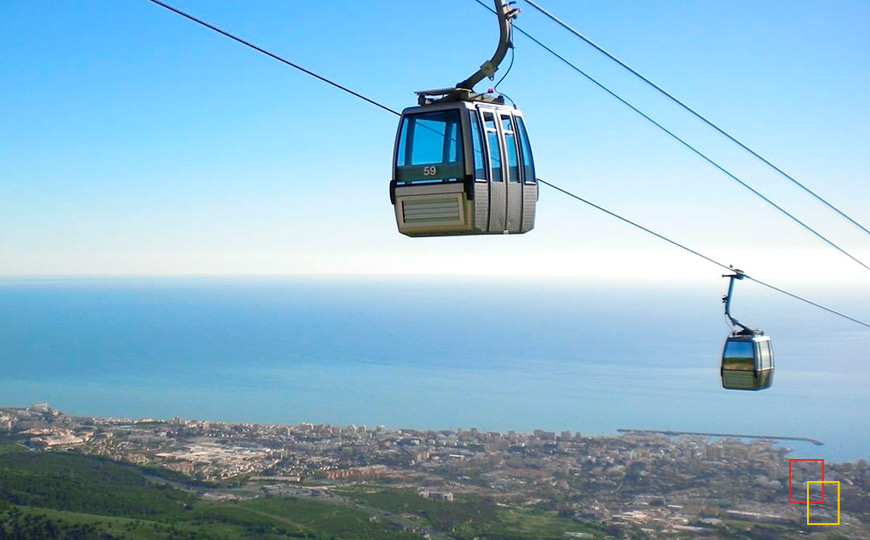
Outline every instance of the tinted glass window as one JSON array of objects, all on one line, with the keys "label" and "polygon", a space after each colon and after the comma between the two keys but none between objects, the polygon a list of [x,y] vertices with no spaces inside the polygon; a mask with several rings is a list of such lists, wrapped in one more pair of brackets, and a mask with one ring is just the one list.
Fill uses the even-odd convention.
[{"label": "tinted glass window", "polygon": [[475,179],[486,179],[486,169],[484,160],[483,147],[481,136],[480,122],[476,111],[470,111],[472,144],[475,174]]},{"label": "tinted glass window", "polygon": [[503,182],[499,138],[495,117],[492,113],[484,112],[484,128],[486,132],[492,177],[492,182]]},{"label": "tinted glass window", "polygon": [[754,370],[754,363],[755,347],[753,341],[737,341],[727,340],[723,354],[722,367],[725,369],[740,370],[746,370],[750,371]]},{"label": "tinted glass window", "polygon": [[447,138],[444,142],[445,148],[446,162],[454,163],[458,161],[460,151],[458,145],[461,136],[460,129],[460,124],[458,120],[455,122],[451,122],[447,124]]},{"label": "tinted glass window", "polygon": [[502,128],[505,140],[505,149],[507,160],[508,181],[514,183],[519,183],[519,161],[516,137],[513,129],[510,115],[502,115]]},{"label": "tinted glass window", "polygon": [[461,160],[462,153],[460,113],[457,109],[446,111],[423,113],[408,116],[404,119],[400,134],[400,140],[397,158],[397,166],[403,166],[448,163],[455,163]]},{"label": "tinted glass window", "polygon": [[768,367],[773,368],[774,366],[774,355],[771,341],[766,342],[762,343],[762,347],[767,351],[768,361]]},{"label": "tinted glass window", "polygon": [[523,121],[521,117],[514,117],[518,127],[518,134],[520,141],[522,157],[523,171],[523,177],[525,182],[534,182],[536,179],[534,168],[533,155],[531,149],[530,142]]},{"label": "tinted glass window", "polygon": [[770,351],[769,347],[768,342],[759,342],[758,345],[759,351],[760,369],[770,369]]},{"label": "tinted glass window", "polygon": [[513,131],[513,128],[511,120],[509,115],[501,115],[501,118],[502,128],[505,132],[512,131]]}]

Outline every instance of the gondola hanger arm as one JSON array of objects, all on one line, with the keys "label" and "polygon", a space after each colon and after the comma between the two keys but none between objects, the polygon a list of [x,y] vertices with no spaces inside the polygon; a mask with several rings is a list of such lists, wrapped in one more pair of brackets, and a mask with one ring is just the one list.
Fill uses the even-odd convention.
[{"label": "gondola hanger arm", "polygon": [[457,89],[473,90],[474,86],[485,78],[493,78],[499,66],[504,59],[509,49],[513,46],[511,42],[511,33],[512,21],[519,14],[520,10],[514,7],[515,2],[505,2],[505,0],[494,0],[495,7],[495,11],[498,17],[500,33],[498,45],[495,52],[490,60],[484,62],[476,72],[468,78],[456,84]]},{"label": "gondola hanger arm", "polygon": [[725,305],[725,315],[733,326],[740,327],[744,332],[753,334],[757,333],[757,331],[741,323],[731,315],[730,310],[731,302],[735,280],[742,280],[745,276],[744,272],[738,269],[733,269],[733,274],[723,274],[722,277],[729,277],[729,285],[727,294],[721,299]]}]

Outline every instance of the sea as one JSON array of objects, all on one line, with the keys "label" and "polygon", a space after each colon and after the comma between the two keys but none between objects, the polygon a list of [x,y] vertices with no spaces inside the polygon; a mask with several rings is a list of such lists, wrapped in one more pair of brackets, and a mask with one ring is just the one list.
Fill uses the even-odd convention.
[{"label": "sea", "polygon": [[[0,286],[0,406],[23,406],[42,401],[68,414],[130,418],[181,418],[254,423],[294,424],[302,422],[426,429],[541,430],[615,436],[617,429],[647,429],[806,437],[823,441],[824,447],[793,441],[778,443],[792,449],[791,457],[849,461],[870,457],[870,330],[759,288],[740,288],[733,307],[738,318],[769,333],[777,355],[774,387],[758,393],[722,390],[717,365],[727,330],[720,300],[727,282],[684,284],[654,281],[634,283],[518,278],[395,276],[289,277],[184,277],[2,278]],[[870,316],[866,302],[840,287],[809,291],[844,311]]]}]

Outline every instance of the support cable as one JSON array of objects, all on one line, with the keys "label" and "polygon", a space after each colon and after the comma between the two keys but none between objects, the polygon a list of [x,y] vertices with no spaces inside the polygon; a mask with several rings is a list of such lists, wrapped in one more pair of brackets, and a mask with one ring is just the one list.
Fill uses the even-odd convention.
[{"label": "support cable", "polygon": [[[858,264],[870,272],[869,266],[803,221],[742,180],[730,171],[645,113],[617,94],[605,85],[582,70],[563,56],[559,54],[518,26],[514,25],[515,29],[564,63],[614,98],[651,123],[659,129],[721,172],[760,198],[772,207],[830,246]],[[474,1],[486,8],[492,10],[479,0]]]},{"label": "support cable", "polygon": [[[378,102],[297,65],[218,28],[183,12],[159,0],[147,0],[156,4],[253,49],[348,93],[366,102],[395,115],[400,116],[399,112]],[[539,182],[564,194],[650,234],[675,246],[729,271],[734,269],[684,245],[641,225],[593,203],[554,184],[538,179]],[[744,277],[773,290],[810,305],[863,326],[870,328],[870,324],[844,314],[765,282],[744,274]]]},{"label": "support cable", "polygon": [[195,17],[179,9],[160,0],[147,0],[153,3],[175,13],[209,29],[219,33],[233,40],[291,67],[334,87],[382,109],[398,116],[400,113],[361,94],[318,74],[285,59],[262,48]]},{"label": "support cable", "polygon": [[[539,178],[539,182],[564,194],[641,230],[677,247],[724,269],[729,272],[734,272],[733,268],[684,245],[622,216],[587,200],[571,192]],[[820,309],[870,329],[870,324],[857,319],[775,286],[771,284],[743,273],[743,277],[763,286]]]},{"label": "support cable", "polygon": [[523,0],[535,9],[610,59],[679,106],[747,152],[835,212],[870,236],[870,229],[861,224],[834,205],[773,163],[685,103],[605,49],[559,18],[541,6],[533,0]]}]

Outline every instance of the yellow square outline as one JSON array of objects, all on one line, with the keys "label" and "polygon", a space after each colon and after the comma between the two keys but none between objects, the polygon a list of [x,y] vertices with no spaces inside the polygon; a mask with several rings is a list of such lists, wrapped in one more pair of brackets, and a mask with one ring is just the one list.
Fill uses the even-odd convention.
[{"label": "yellow square outline", "polygon": [[[807,489],[807,525],[840,525],[840,481],[806,481]],[[810,489],[809,485],[813,483],[825,484],[830,483],[837,485],[837,521],[834,523],[810,523],[810,518],[809,495]]]}]

